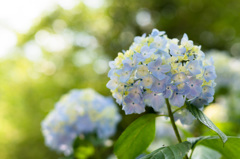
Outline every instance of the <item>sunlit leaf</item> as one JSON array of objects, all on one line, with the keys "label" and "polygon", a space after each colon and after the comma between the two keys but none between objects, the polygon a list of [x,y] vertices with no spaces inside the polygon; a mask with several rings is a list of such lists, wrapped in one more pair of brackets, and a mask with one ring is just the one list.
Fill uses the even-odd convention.
[{"label": "sunlit leaf", "polygon": [[155,121],[156,115],[154,114],[147,114],[137,119],[128,127],[126,129],[121,135],[117,141],[114,147],[114,152],[119,159],[133,159],[142,153],[150,144],[154,138],[155,134]]},{"label": "sunlit leaf", "polygon": [[186,141],[185,142],[179,143],[180,144],[164,147],[162,147],[143,157],[140,159],[183,159],[183,158],[186,154],[191,148],[191,143]]},{"label": "sunlit leaf", "polygon": [[214,131],[219,135],[222,140],[222,141],[224,144],[227,140],[228,139],[226,135],[216,126],[214,124],[203,112],[196,107],[191,104],[187,102],[187,108],[193,115],[194,116],[202,123],[206,126]]},{"label": "sunlit leaf", "polygon": [[[211,136],[213,137],[204,137],[200,139],[198,138],[189,138],[188,141],[192,142],[190,143],[195,143],[195,145],[193,149],[193,154],[195,153],[194,151],[197,146],[202,145],[206,147],[207,147],[219,152],[222,156],[223,159],[239,159],[240,145],[240,137],[233,137],[229,136],[228,139],[228,141],[223,145],[219,137],[215,136]],[[200,159],[204,159],[206,158],[202,158]]]},{"label": "sunlit leaf", "polygon": [[74,150],[74,154],[73,154],[75,159],[84,159],[88,158],[94,154],[95,150],[93,145],[90,141],[82,139],[81,139],[78,137],[77,137],[74,142],[73,145]]},{"label": "sunlit leaf", "polygon": [[222,155],[218,152],[217,151],[212,149],[205,146],[200,145],[196,147],[192,156],[191,159],[220,159]]}]

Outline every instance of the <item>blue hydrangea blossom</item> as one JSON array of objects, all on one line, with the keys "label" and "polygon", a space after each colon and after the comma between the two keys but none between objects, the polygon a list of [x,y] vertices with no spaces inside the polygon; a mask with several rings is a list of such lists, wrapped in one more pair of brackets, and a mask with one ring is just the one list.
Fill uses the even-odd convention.
[{"label": "blue hydrangea blossom", "polygon": [[59,102],[56,103],[55,107],[42,122],[42,131],[45,138],[45,144],[52,149],[63,153],[67,155],[71,154],[73,150],[72,145],[77,136],[81,135],[85,135],[93,133],[97,134],[98,138],[103,139],[107,139],[115,133],[117,123],[120,121],[121,117],[117,110],[117,106],[113,102],[112,98],[108,98],[101,95],[91,89],[86,89],[78,90],[76,89],[71,91],[67,94],[62,97]]},{"label": "blue hydrangea blossom", "polygon": [[[115,60],[110,62],[111,69],[108,75],[110,80],[107,84],[117,102],[122,106],[126,114],[141,113],[145,111],[145,105],[152,107],[156,111],[160,111],[165,105],[165,98],[167,98],[172,106],[182,107],[186,100],[194,104],[199,108],[201,108],[213,101],[216,74],[212,59],[208,60],[205,59],[205,55],[201,50],[201,46],[194,45],[193,41],[189,40],[187,34],[185,34],[179,43],[179,39],[172,39],[168,38],[165,32],[154,29],[149,36],[144,35],[140,37],[136,37],[133,43],[128,50],[119,53]],[[131,90],[137,90],[135,93]]]}]

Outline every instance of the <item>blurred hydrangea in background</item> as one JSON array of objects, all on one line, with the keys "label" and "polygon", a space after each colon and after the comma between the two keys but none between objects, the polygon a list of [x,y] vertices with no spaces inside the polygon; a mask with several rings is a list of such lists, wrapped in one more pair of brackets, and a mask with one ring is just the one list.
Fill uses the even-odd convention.
[{"label": "blurred hydrangea in background", "polygon": [[[217,85],[216,86],[216,91],[217,91],[222,88],[231,89],[231,91],[239,92],[240,90],[240,80],[239,82],[240,76],[240,59],[236,58],[230,56],[228,52],[224,51],[215,50],[211,50],[207,52],[207,57],[212,57],[214,60],[214,65],[218,76],[215,81],[216,81]],[[230,79],[231,77],[231,81]]]},{"label": "blurred hydrangea in background", "polygon": [[[240,59],[236,57],[231,56],[229,52],[227,51],[213,50],[211,50],[207,52],[207,56],[209,57],[213,57],[215,66],[216,72],[218,76],[215,80],[217,84],[216,87],[215,91],[216,91],[215,103],[210,104],[204,111],[205,113],[213,122],[226,123],[229,121],[239,121],[240,113],[239,101],[240,85]],[[227,128],[225,131],[230,133],[231,134],[233,130]],[[232,115],[227,115],[227,114],[231,114]]]},{"label": "blurred hydrangea in background", "polygon": [[182,107],[187,99],[188,100],[200,109],[205,105],[207,105],[213,101],[214,90],[215,84],[214,80],[216,77],[215,69],[213,59],[205,60],[205,55],[201,50],[201,46],[194,45],[193,41],[189,40],[187,35],[185,33],[179,44],[179,39],[169,39],[164,31],[158,31],[157,29],[153,29],[152,33],[148,36],[144,35],[140,37],[135,37],[134,41],[128,50],[118,54],[118,56],[115,60],[110,62],[111,69],[109,73],[110,80],[107,84],[108,89],[109,88],[119,104],[123,105],[123,109],[126,114],[138,113],[139,114],[145,111],[145,105],[151,106],[156,111],[160,111],[165,104],[165,98],[168,98],[171,105],[173,106]]},{"label": "blurred hydrangea in background", "polygon": [[97,137],[101,139],[107,139],[115,133],[117,124],[121,119],[121,117],[116,106],[111,98],[105,97],[99,94],[92,89],[76,89],[71,91],[67,94],[62,97],[59,102],[56,103],[54,110],[51,111],[42,123],[42,131],[45,138],[45,142],[48,147],[57,151],[62,152],[66,155],[71,154],[73,150],[72,145],[77,136],[84,135],[92,134],[96,133]]}]

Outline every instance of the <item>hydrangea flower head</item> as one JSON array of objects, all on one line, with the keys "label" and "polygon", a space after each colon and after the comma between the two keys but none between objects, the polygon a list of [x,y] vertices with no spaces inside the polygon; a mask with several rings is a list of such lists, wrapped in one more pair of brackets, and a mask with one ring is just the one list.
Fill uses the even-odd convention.
[{"label": "hydrangea flower head", "polygon": [[110,80],[107,84],[107,86],[111,91],[114,97],[119,104],[123,106],[126,114],[141,113],[145,111],[145,105],[152,107],[156,111],[160,111],[161,108],[165,106],[165,98],[168,98],[171,105],[173,106],[182,107],[187,99],[196,106],[200,108],[210,103],[213,99],[215,83],[214,80],[216,77],[215,69],[212,59],[208,60],[205,59],[205,55],[201,50],[201,46],[194,45],[193,41],[189,40],[187,35],[185,33],[180,42],[176,39],[172,39],[168,38],[164,31],[158,31],[157,29],[153,29],[152,33],[148,36],[144,35],[140,37],[135,37],[134,41],[128,50],[118,54],[115,60],[110,62],[111,69],[109,72],[108,76]]},{"label": "hydrangea flower head", "polygon": [[120,121],[121,117],[118,112],[117,107],[111,98],[107,98],[99,94],[91,89],[76,90],[71,91],[67,94],[62,97],[59,102],[56,103],[55,109],[51,111],[42,123],[42,130],[45,140],[46,145],[53,149],[68,155],[72,153],[72,145],[77,136],[81,135],[85,135],[93,133],[97,134],[98,138],[102,139],[106,139],[115,133],[117,123]]}]

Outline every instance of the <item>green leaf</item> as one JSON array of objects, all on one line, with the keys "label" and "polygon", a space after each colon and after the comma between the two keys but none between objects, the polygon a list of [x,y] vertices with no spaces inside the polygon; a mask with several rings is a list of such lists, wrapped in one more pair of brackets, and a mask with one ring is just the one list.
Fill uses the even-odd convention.
[{"label": "green leaf", "polygon": [[187,105],[187,108],[192,114],[194,116],[202,123],[209,128],[216,132],[222,140],[223,143],[225,143],[228,139],[226,135],[216,126],[214,124],[211,120],[207,118],[203,112],[196,107],[191,104],[187,102],[186,101]]},{"label": "green leaf", "polygon": [[88,158],[93,155],[95,150],[94,151],[94,147],[91,145],[87,145],[89,146],[80,146],[75,150],[74,155],[76,159],[84,159]]},{"label": "green leaf", "polygon": [[[195,152],[195,150],[194,150],[197,146],[202,145],[206,147],[210,148],[222,154],[222,159],[240,159],[239,153],[240,151],[240,137],[233,137],[229,136],[228,138],[228,142],[225,143],[224,146],[223,146],[221,141],[219,137],[215,136],[211,137],[203,137],[203,138],[199,140],[199,138],[189,138],[188,141],[194,142],[192,141],[197,140],[193,149],[193,156]],[[206,158],[202,158],[200,159],[204,159]]]},{"label": "green leaf", "polygon": [[220,159],[222,155],[218,152],[214,150],[204,146],[200,145],[196,147],[192,156],[191,159]]},{"label": "green leaf", "polygon": [[134,121],[130,126],[126,128],[126,129],[121,135],[117,141],[114,147],[114,152],[119,159],[132,159],[136,157],[142,153],[150,144],[153,140],[155,136],[155,121],[156,115],[154,114],[149,114],[142,116]]},{"label": "green leaf", "polygon": [[88,140],[79,138],[80,137],[77,137],[74,142],[73,144],[74,152],[72,159],[84,159],[88,158],[93,155],[95,150],[93,145],[91,140],[90,142],[88,137]]},{"label": "green leaf", "polygon": [[192,146],[190,147],[193,149],[197,143],[199,141],[205,138],[208,138],[210,136],[201,136],[199,137],[192,137],[187,139],[187,141],[191,143]]},{"label": "green leaf", "polygon": [[187,141],[180,143],[179,144],[165,147],[162,147],[143,157],[140,159],[183,159],[183,158],[186,154],[191,148],[191,143]]}]

